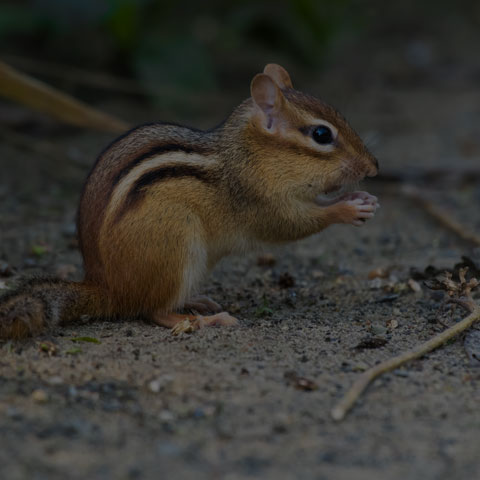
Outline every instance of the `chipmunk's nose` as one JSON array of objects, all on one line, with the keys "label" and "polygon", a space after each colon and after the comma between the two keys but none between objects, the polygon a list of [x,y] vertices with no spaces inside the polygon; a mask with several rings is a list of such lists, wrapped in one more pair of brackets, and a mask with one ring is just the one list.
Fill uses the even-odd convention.
[{"label": "chipmunk's nose", "polygon": [[377,175],[379,170],[379,167],[378,160],[374,157],[372,155],[371,160],[371,164],[370,164],[366,174],[369,177],[373,177]]}]

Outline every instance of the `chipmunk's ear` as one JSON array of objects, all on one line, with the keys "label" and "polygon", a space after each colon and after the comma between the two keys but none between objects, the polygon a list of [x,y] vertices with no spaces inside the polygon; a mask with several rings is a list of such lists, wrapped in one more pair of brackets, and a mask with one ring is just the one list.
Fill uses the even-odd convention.
[{"label": "chipmunk's ear", "polygon": [[288,88],[293,88],[292,82],[288,73],[283,67],[277,64],[267,64],[264,69],[264,73],[272,78],[281,89]]},{"label": "chipmunk's ear", "polygon": [[254,102],[257,107],[257,112],[261,117],[261,122],[265,129],[272,133],[276,128],[281,111],[284,105],[285,99],[280,89],[274,80],[268,75],[262,73],[255,76],[251,83],[251,95]]}]

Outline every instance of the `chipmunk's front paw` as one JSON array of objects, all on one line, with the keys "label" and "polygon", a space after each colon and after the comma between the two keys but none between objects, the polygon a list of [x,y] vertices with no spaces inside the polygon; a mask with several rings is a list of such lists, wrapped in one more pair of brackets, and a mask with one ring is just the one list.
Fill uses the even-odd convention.
[{"label": "chipmunk's front paw", "polygon": [[351,192],[346,194],[341,197],[341,200],[346,201],[358,200],[359,199],[363,200],[363,203],[368,204],[375,205],[377,209],[378,208],[380,207],[377,197],[368,193],[369,192],[361,191],[354,191],[356,192]]},{"label": "chipmunk's front paw", "polygon": [[373,217],[377,208],[380,208],[376,197],[366,192],[354,192],[346,195],[343,200],[348,209],[349,213],[345,223],[349,223],[355,226],[362,226],[365,222],[367,220]]}]

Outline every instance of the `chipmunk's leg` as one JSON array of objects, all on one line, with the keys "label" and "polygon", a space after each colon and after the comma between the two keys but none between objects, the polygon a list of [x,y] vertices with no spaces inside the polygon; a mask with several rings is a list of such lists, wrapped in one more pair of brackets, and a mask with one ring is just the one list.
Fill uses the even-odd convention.
[{"label": "chipmunk's leg", "polygon": [[208,316],[175,313],[152,315],[151,319],[157,324],[168,328],[172,328],[173,333],[178,333],[197,330],[207,326],[234,326],[238,324],[238,320],[230,315],[226,312],[222,312],[214,315]]},{"label": "chipmunk's leg", "polygon": [[193,297],[185,303],[184,308],[189,309],[193,309],[197,311],[201,314],[212,313],[217,313],[221,312],[222,308],[219,304],[208,297],[203,295],[199,295]]}]

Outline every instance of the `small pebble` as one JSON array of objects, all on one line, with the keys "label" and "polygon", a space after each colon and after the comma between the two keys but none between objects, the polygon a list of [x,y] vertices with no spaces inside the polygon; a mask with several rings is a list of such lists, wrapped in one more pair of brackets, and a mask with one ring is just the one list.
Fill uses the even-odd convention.
[{"label": "small pebble", "polygon": [[164,409],[166,410],[162,410],[159,414],[159,420],[163,422],[171,422],[175,420],[175,416],[170,410]]},{"label": "small pebble", "polygon": [[422,289],[419,283],[416,281],[412,279],[409,279],[407,283],[411,290],[417,293],[422,291]]},{"label": "small pebble", "polygon": [[48,383],[51,385],[62,385],[64,382],[63,378],[59,376],[53,376],[48,379]]},{"label": "small pebble", "polygon": [[388,329],[382,325],[376,324],[372,324],[372,327],[371,325],[370,330],[373,334],[378,335],[383,335],[387,333]]},{"label": "small pebble", "polygon": [[46,403],[48,400],[48,395],[46,391],[39,389],[37,389],[32,392],[31,397],[34,402],[39,403]]},{"label": "small pebble", "polygon": [[148,385],[149,390],[153,393],[158,393],[164,389],[173,382],[174,378],[172,375],[166,375],[162,376],[155,379],[149,382]]}]

